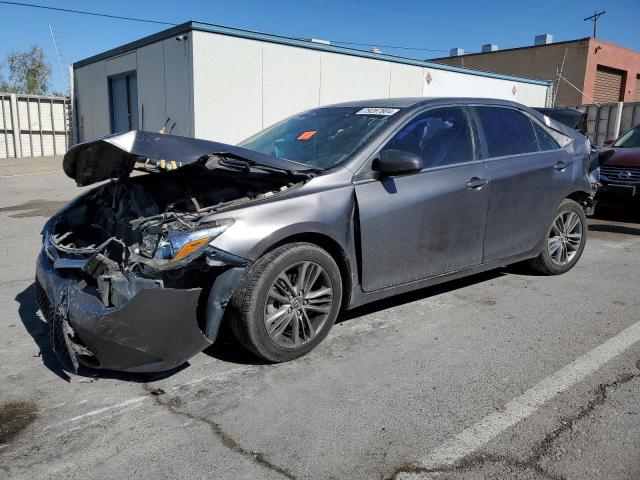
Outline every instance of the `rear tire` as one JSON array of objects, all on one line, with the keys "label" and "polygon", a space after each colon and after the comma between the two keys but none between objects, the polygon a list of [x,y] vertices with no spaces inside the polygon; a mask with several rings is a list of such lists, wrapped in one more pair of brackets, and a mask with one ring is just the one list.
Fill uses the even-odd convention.
[{"label": "rear tire", "polygon": [[279,247],[261,257],[251,266],[232,298],[228,307],[232,333],[245,348],[264,359],[273,362],[284,362],[300,357],[313,349],[327,336],[339,313],[342,296],[342,283],[339,269],[334,260],[326,251],[311,243],[291,243]]},{"label": "rear tire", "polygon": [[540,254],[536,258],[529,260],[529,266],[536,271],[545,275],[555,275],[562,274],[570,270],[577,262],[581,256],[586,243],[587,221],[583,208],[576,202],[570,199],[564,199],[558,207],[551,223],[547,228],[543,247]]}]

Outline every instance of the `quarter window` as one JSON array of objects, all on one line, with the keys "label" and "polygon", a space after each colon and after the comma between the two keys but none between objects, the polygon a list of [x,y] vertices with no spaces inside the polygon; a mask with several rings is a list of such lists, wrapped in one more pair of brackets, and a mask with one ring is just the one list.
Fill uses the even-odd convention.
[{"label": "quarter window", "polygon": [[472,135],[466,115],[461,108],[453,107],[447,107],[430,110],[413,119],[405,126],[385,145],[384,150],[393,149],[411,152],[417,154],[422,157],[425,168],[441,166],[465,162],[474,160]]},{"label": "quarter window", "polygon": [[489,157],[496,157],[529,153],[538,151],[538,145],[532,124],[529,118],[514,109],[495,107],[476,107],[477,112],[480,119],[486,140]]},{"label": "quarter window", "polygon": [[559,148],[559,144],[555,140],[546,130],[534,121],[532,122],[537,138],[539,146],[540,151],[545,151],[554,150]]}]

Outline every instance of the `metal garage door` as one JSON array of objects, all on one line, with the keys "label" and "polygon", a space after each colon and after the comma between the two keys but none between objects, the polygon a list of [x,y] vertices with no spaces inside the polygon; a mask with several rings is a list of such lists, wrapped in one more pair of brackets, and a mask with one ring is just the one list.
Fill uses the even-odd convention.
[{"label": "metal garage door", "polygon": [[605,67],[597,66],[594,90],[594,98],[595,102],[600,103],[616,102],[621,101],[621,93],[623,72]]}]

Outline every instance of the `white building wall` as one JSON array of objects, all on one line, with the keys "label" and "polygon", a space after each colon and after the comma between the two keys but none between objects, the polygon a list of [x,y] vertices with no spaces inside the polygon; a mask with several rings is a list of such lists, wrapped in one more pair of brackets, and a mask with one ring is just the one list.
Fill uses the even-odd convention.
[{"label": "white building wall", "polygon": [[165,90],[164,42],[158,42],[137,49],[137,75],[139,110],[138,115],[141,130],[158,131],[163,128],[167,120]]},{"label": "white building wall", "polygon": [[287,117],[320,104],[320,69],[321,59],[320,52],[309,51],[282,45],[262,43],[263,53],[263,107],[262,126],[269,126]]},{"label": "white building wall", "polygon": [[390,63],[380,61],[326,52],[321,52],[321,71],[320,104],[325,105],[346,101],[389,97],[390,86]]},{"label": "white building wall", "polygon": [[133,72],[137,73],[139,128],[151,131],[158,131],[164,127],[175,135],[193,136],[191,49],[188,39],[180,41],[170,38],[119,56],[93,63],[74,69],[76,106],[76,115],[79,133],[78,140],[81,142],[111,134],[108,77]]},{"label": "white building wall", "polygon": [[422,95],[422,68],[414,66],[390,63],[390,97],[418,97]]},{"label": "white building wall", "polygon": [[409,96],[469,96],[504,98],[535,106],[545,106],[547,88],[543,86],[447,71],[296,47],[194,30],[192,34],[194,84],[194,133],[196,137],[211,139],[227,143],[235,143],[295,113],[328,104],[354,100]]},{"label": "white building wall", "polygon": [[547,87],[523,82],[481,76],[424,67],[422,95],[426,97],[469,97],[496,98],[514,101],[530,106],[545,107]]},{"label": "white building wall", "polygon": [[[192,127],[192,89],[191,36],[187,39],[178,41],[174,38],[163,40],[164,58],[164,94],[150,101],[165,101],[166,115],[165,121],[167,122],[165,133],[183,136],[194,136],[194,131]],[[152,76],[154,72],[149,72]],[[152,81],[148,77],[147,81]],[[145,127],[148,131],[150,128]]]},{"label": "white building wall", "polygon": [[408,96],[492,97],[517,101],[532,106],[545,106],[547,86],[372,59],[195,30],[189,33],[186,39],[169,38],[140,48],[136,51],[109,60],[96,62],[75,70],[78,120],[81,141],[109,134],[108,76],[137,70],[140,129],[154,131],[164,128],[166,133],[210,139],[228,143],[235,143],[295,113],[316,107],[344,101]]},{"label": "white building wall", "polygon": [[107,76],[105,67],[106,61],[102,60],[85,66],[75,70],[75,87],[77,120],[78,126],[79,140],[82,141],[109,134],[110,130],[108,86]]},{"label": "white building wall", "polygon": [[[193,50],[194,106],[194,132],[196,137],[234,143],[261,129],[262,123],[262,42],[195,31],[192,35]],[[286,97],[280,100],[286,102]]]}]

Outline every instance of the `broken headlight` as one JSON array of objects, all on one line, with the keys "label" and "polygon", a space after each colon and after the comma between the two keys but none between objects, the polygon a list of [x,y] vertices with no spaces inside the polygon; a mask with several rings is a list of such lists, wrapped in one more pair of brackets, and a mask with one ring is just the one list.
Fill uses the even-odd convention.
[{"label": "broken headlight", "polygon": [[212,224],[208,224],[207,227],[199,230],[186,231],[169,230],[168,234],[160,240],[156,249],[154,259],[180,260],[202,249],[234,223],[235,219],[222,219],[216,221]]}]

